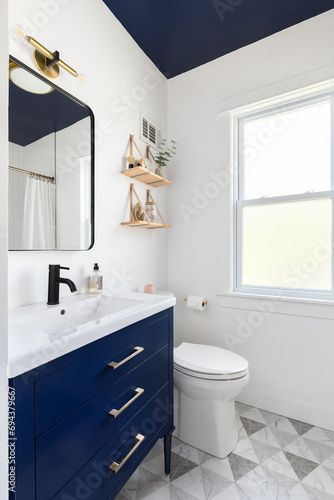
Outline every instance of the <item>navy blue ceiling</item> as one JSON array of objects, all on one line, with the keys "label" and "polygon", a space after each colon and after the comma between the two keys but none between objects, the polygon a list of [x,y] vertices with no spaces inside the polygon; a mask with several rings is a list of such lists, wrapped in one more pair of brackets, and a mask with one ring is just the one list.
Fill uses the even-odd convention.
[{"label": "navy blue ceiling", "polygon": [[140,46],[162,72],[169,78],[201,65],[212,60],[326,11],[334,8],[334,0],[103,0]]},{"label": "navy blue ceiling", "polygon": [[78,103],[60,92],[56,90],[48,94],[39,95],[27,92],[21,89],[9,81],[9,141],[21,146],[25,146],[34,142],[49,134],[66,128],[89,115],[88,111]]}]

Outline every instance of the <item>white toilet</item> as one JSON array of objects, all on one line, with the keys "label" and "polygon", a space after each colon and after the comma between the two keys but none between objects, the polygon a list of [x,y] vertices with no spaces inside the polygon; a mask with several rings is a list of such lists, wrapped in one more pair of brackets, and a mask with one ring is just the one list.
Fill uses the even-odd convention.
[{"label": "white toilet", "polygon": [[176,429],[175,434],[180,440],[219,458],[224,458],[235,448],[238,438],[238,434],[235,419],[235,399],[247,384],[249,380],[249,365],[245,359],[234,353],[218,347],[186,343],[174,349],[175,416]]}]

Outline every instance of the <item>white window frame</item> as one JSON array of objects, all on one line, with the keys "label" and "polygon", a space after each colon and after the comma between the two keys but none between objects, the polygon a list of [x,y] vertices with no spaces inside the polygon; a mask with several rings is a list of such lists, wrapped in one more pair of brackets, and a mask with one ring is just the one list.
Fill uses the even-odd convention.
[{"label": "white window frame", "polygon": [[[294,92],[292,97],[284,97],[277,102],[261,103],[251,106],[251,109],[246,109],[237,110],[232,113],[232,138],[234,177],[233,192],[233,293],[240,294],[301,298],[303,299],[334,300],[334,91],[332,87],[321,92],[312,90],[305,94],[305,89],[298,94]],[[263,206],[268,204],[308,200],[323,199],[332,199],[332,229],[331,240],[333,252],[332,259],[332,290],[314,290],[256,286],[247,286],[242,284],[242,267],[243,207],[248,206]],[[322,102],[331,100],[331,189],[327,191],[305,193],[282,196],[267,197],[248,200],[244,200],[244,182],[243,156],[240,152],[242,141],[242,129],[240,124],[257,117],[262,117],[287,110],[296,109],[310,103]]]}]

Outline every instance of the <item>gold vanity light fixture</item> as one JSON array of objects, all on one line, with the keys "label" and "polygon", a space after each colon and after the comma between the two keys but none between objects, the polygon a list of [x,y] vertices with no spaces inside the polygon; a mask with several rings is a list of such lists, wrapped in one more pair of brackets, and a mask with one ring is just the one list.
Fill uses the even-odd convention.
[{"label": "gold vanity light fixture", "polygon": [[61,59],[58,51],[52,52],[32,36],[25,34],[21,26],[16,26],[16,35],[34,47],[33,59],[35,64],[39,71],[47,77],[53,79],[59,78],[61,68],[80,80],[81,82],[85,80],[84,75],[80,74],[73,68]]}]

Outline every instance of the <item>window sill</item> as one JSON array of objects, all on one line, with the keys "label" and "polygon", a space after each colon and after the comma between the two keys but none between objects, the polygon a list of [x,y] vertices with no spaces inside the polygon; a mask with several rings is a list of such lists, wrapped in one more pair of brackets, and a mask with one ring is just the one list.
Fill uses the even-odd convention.
[{"label": "window sill", "polygon": [[223,292],[217,292],[218,307],[255,311],[271,314],[277,314],[307,317],[334,320],[334,301],[330,300],[284,296],[273,296],[261,294],[254,294],[239,292]]}]

